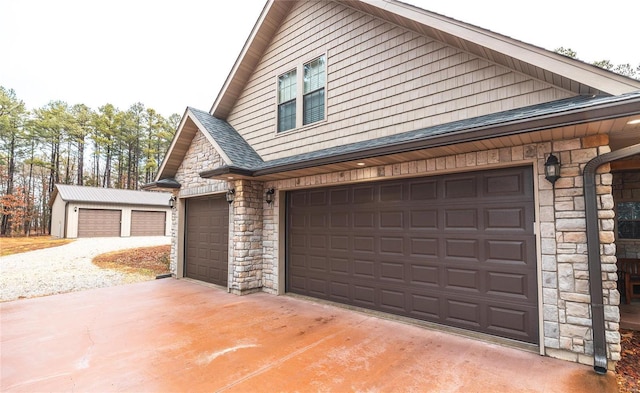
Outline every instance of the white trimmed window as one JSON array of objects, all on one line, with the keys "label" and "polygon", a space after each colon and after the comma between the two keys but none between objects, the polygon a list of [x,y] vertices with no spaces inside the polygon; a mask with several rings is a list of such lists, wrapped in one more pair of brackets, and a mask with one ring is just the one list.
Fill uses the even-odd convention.
[{"label": "white trimmed window", "polygon": [[296,94],[297,90],[296,83],[296,70],[292,70],[278,77],[278,132],[284,131],[295,128],[296,124]]},{"label": "white trimmed window", "polygon": [[[298,67],[298,68],[282,74],[278,78],[278,87],[277,131],[281,132],[311,124],[324,120],[326,115],[325,105],[326,99],[326,56],[322,55]],[[300,96],[303,100],[296,100]],[[302,116],[296,115],[302,112]]]}]

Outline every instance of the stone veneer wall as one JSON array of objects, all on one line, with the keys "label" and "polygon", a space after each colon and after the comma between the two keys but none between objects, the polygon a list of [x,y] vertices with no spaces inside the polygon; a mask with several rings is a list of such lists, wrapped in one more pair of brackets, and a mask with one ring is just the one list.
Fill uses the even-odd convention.
[{"label": "stone veneer wall", "polygon": [[[616,202],[627,201],[640,201],[640,171],[630,171],[626,172],[618,172],[613,174],[613,197]],[[616,242],[616,255],[621,258],[640,258],[640,240],[626,239],[618,239]]]},{"label": "stone veneer wall", "polygon": [[[593,345],[587,260],[586,227],[582,171],[586,163],[593,158],[610,151],[607,136],[597,136],[496,149],[375,167],[371,167],[271,182],[266,185],[282,191],[369,180],[382,180],[403,176],[407,177],[510,165],[529,165],[533,162],[537,167],[537,195],[539,207],[540,252],[542,301],[543,342],[545,353],[550,356],[593,365]],[[616,288],[616,278],[613,215],[612,179],[608,163],[599,169],[596,181],[598,197],[603,287],[608,355],[611,360],[617,361],[620,357],[619,314],[618,310],[619,294]],[[276,204],[285,202],[276,200],[274,207],[266,210],[264,216],[263,247],[263,291],[279,294],[278,281],[278,264],[285,262],[278,260],[278,229],[279,215],[285,211]],[[544,162],[550,151],[560,156],[562,178],[557,181],[554,187],[544,179]]]},{"label": "stone veneer wall", "polygon": [[241,295],[253,292],[262,288],[263,262],[262,258],[263,252],[262,240],[263,236],[263,207],[265,190],[262,182],[242,180],[234,181],[235,195],[231,217],[231,227],[233,231],[229,254],[231,262],[229,273],[229,289],[232,293]]}]

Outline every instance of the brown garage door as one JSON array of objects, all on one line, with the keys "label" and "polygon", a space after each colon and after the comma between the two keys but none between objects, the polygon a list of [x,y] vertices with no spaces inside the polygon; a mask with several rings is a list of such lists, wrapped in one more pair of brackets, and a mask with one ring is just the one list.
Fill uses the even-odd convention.
[{"label": "brown garage door", "polygon": [[121,234],[121,210],[90,209],[79,209],[78,228],[78,237],[119,237]]},{"label": "brown garage door", "polygon": [[166,213],[163,211],[137,211],[133,210],[131,214],[131,236],[165,236],[165,225]]},{"label": "brown garage door", "polygon": [[228,257],[228,233],[229,205],[223,196],[216,197],[198,198],[188,199],[186,206],[187,211],[186,234],[185,276],[227,287]]},{"label": "brown garage door", "polygon": [[390,181],[290,192],[287,196],[287,291],[406,316],[532,343],[538,343],[537,281],[535,253],[533,183],[531,167],[506,169],[414,179]]}]

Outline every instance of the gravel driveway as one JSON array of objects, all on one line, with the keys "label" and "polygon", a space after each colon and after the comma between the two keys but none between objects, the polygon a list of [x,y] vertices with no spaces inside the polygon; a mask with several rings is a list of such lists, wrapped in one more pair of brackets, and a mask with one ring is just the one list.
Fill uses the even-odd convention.
[{"label": "gravel driveway", "polygon": [[126,274],[106,269],[101,269],[91,263],[92,258],[100,254],[123,249],[170,244],[170,237],[159,237],[101,238],[83,238],[62,246],[0,257],[0,301],[6,301],[102,287],[112,286],[139,281],[148,280],[148,277]]}]

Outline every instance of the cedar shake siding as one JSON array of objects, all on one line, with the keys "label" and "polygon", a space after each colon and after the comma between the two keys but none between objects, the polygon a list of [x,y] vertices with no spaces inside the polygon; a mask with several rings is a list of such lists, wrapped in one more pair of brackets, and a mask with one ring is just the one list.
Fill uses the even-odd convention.
[{"label": "cedar shake siding", "polygon": [[[247,141],[265,161],[306,152],[413,130],[501,111],[570,97],[574,94],[444,44],[438,41],[355,10],[336,2],[297,2],[271,42],[231,112],[227,120]],[[320,54],[327,54],[327,121],[276,134],[276,77],[302,63],[312,60]]]}]

